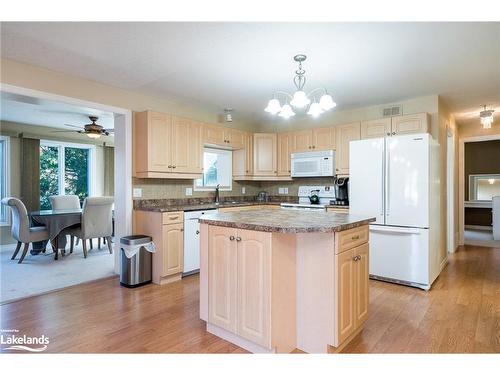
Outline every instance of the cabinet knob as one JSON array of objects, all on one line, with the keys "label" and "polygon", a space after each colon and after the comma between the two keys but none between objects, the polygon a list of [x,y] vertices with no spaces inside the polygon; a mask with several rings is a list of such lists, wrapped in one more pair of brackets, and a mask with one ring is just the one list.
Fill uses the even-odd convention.
[{"label": "cabinet knob", "polygon": [[396,135],[396,133],[394,132],[392,132],[392,135]]},{"label": "cabinet knob", "polygon": [[241,241],[241,237],[236,237],[236,241],[239,242]]},{"label": "cabinet knob", "polygon": [[235,236],[232,235],[229,237],[230,241],[231,241],[235,240]]},{"label": "cabinet knob", "polygon": [[315,149],[315,146],[313,144],[312,148]]},{"label": "cabinet knob", "polygon": [[199,230],[196,230],[196,234],[198,235],[200,233]]},{"label": "cabinet knob", "polygon": [[172,165],[168,165],[168,168],[172,168]]},{"label": "cabinet knob", "polygon": [[390,136],[392,134],[389,132],[388,131],[387,136]]},{"label": "cabinet knob", "polygon": [[174,165],[171,167],[175,169],[177,167]]},{"label": "cabinet knob", "polygon": [[185,230],[182,228],[179,230],[182,232]]}]

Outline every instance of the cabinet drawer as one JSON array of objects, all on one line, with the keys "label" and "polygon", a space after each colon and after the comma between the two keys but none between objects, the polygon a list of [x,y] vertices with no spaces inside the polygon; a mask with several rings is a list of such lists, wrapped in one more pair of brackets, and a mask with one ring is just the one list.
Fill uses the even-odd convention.
[{"label": "cabinet drawer", "polygon": [[174,212],[167,212],[163,213],[162,218],[162,224],[167,224],[182,223],[183,221],[183,212],[181,211],[178,211]]},{"label": "cabinet drawer", "polygon": [[366,225],[361,227],[355,228],[340,232],[336,235],[335,248],[335,253],[338,254],[367,242],[368,242],[368,236],[369,234],[368,225]]}]

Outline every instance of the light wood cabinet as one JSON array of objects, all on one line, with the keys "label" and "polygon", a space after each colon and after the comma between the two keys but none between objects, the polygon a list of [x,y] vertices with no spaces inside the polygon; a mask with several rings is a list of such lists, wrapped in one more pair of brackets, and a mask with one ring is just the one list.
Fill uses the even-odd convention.
[{"label": "light wood cabinet", "polygon": [[151,111],[134,112],[134,177],[157,178],[199,178],[202,172],[202,158],[201,125],[191,120]]},{"label": "light wood cabinet", "polygon": [[349,142],[360,139],[360,122],[342,125],[336,127],[336,140],[337,144],[336,153],[336,174],[341,175],[345,175],[349,174]]},{"label": "light wood cabinet", "polygon": [[361,122],[361,139],[374,138],[378,138],[388,136],[390,136],[392,131],[391,128],[391,118],[391,117],[374,120]]},{"label": "light wood cabinet", "polygon": [[209,226],[209,233],[208,274],[209,296],[208,321],[213,324],[218,326],[231,332],[236,332],[237,326],[237,255],[237,243],[235,239],[237,236],[237,230],[232,228]]},{"label": "light wood cabinet", "polygon": [[278,161],[277,176],[291,176],[291,157],[292,133],[278,133],[277,139],[278,145]]},{"label": "light wood cabinet", "polygon": [[263,232],[243,230],[239,230],[236,238],[237,244],[237,299],[238,303],[237,326],[236,333],[240,336],[259,345],[268,348],[271,346],[270,339],[271,332],[270,328],[271,306],[271,234]]},{"label": "light wood cabinet", "polygon": [[255,133],[253,136],[254,147],[253,168],[253,176],[277,176],[277,135],[274,133]]},{"label": "light wood cabinet", "polygon": [[233,159],[233,180],[244,180],[253,175],[253,134],[244,132],[243,137],[243,148],[238,149],[233,151],[232,155]]},{"label": "light wood cabinet", "polygon": [[203,126],[202,135],[203,133],[202,139],[204,144],[213,145],[223,146],[227,146],[225,135],[225,131],[224,133],[225,128],[217,125],[209,124],[204,124]]},{"label": "light wood cabinet", "polygon": [[335,282],[336,294],[335,303],[336,325],[334,341],[336,346],[340,345],[354,333],[366,320],[368,316],[369,290],[368,278],[369,276],[368,267],[369,263],[368,254],[368,242],[361,245],[342,252],[335,256]]},{"label": "light wood cabinet", "polygon": [[163,284],[180,279],[183,271],[184,253],[184,227],[183,223],[184,217],[182,211],[164,213],[160,212],[134,210],[133,231],[136,234],[141,234],[151,236],[156,246],[156,250],[153,254],[152,265],[152,281],[156,284]]},{"label": "light wood cabinet", "polygon": [[319,151],[332,150],[336,150],[336,131],[335,127],[327,127],[325,128],[317,128],[313,129],[312,140],[313,138],[313,150]]},{"label": "light wood cabinet", "polygon": [[291,133],[291,152],[323,151],[328,150],[336,150],[336,136],[335,127],[326,127],[324,128],[316,128],[308,130],[304,130],[296,131]]},{"label": "light wood cabinet", "polygon": [[285,241],[286,246],[274,245],[272,233],[222,227],[208,225],[208,228],[202,226],[202,230],[208,230],[208,250],[201,243],[201,253],[208,251],[208,323],[221,328],[247,341],[258,345],[264,350],[275,350],[279,352],[289,352],[296,347],[295,306],[295,258],[292,245],[293,237],[278,236]]},{"label": "light wood cabinet", "polygon": [[241,130],[235,129],[229,129],[225,132],[229,134],[229,135],[226,139],[230,140],[229,141],[229,145],[234,149],[240,149],[245,148],[246,145],[247,133]]},{"label": "light wood cabinet", "polygon": [[400,116],[392,117],[392,135],[399,135],[417,133],[424,133],[428,132],[429,116],[427,113],[418,113],[416,114],[404,115]]}]

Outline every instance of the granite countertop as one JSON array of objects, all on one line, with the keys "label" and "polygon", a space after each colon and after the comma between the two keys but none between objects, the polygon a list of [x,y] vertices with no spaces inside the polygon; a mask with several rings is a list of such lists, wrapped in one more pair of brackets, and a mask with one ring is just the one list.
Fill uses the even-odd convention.
[{"label": "granite countertop", "polygon": [[188,211],[205,210],[221,208],[230,207],[241,207],[255,205],[280,205],[280,202],[268,202],[246,201],[226,201],[218,204],[206,202],[207,203],[199,203],[177,204],[170,204],[166,205],[158,204],[145,205],[134,207],[135,211],[136,210],[159,212]]},{"label": "granite countertop", "polygon": [[267,232],[291,233],[328,232],[337,232],[346,230],[368,224],[376,219],[373,217],[369,217],[357,216],[346,213],[332,213],[322,211],[294,210],[261,208],[263,209],[240,212],[211,213],[199,219],[200,223],[212,225]]}]

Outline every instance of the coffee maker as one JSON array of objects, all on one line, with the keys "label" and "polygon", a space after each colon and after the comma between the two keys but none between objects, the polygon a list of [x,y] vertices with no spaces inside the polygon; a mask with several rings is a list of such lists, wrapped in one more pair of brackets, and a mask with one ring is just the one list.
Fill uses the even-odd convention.
[{"label": "coffee maker", "polygon": [[349,206],[348,187],[349,177],[335,177],[333,182],[335,193],[335,199],[330,202],[331,205],[336,206]]}]

